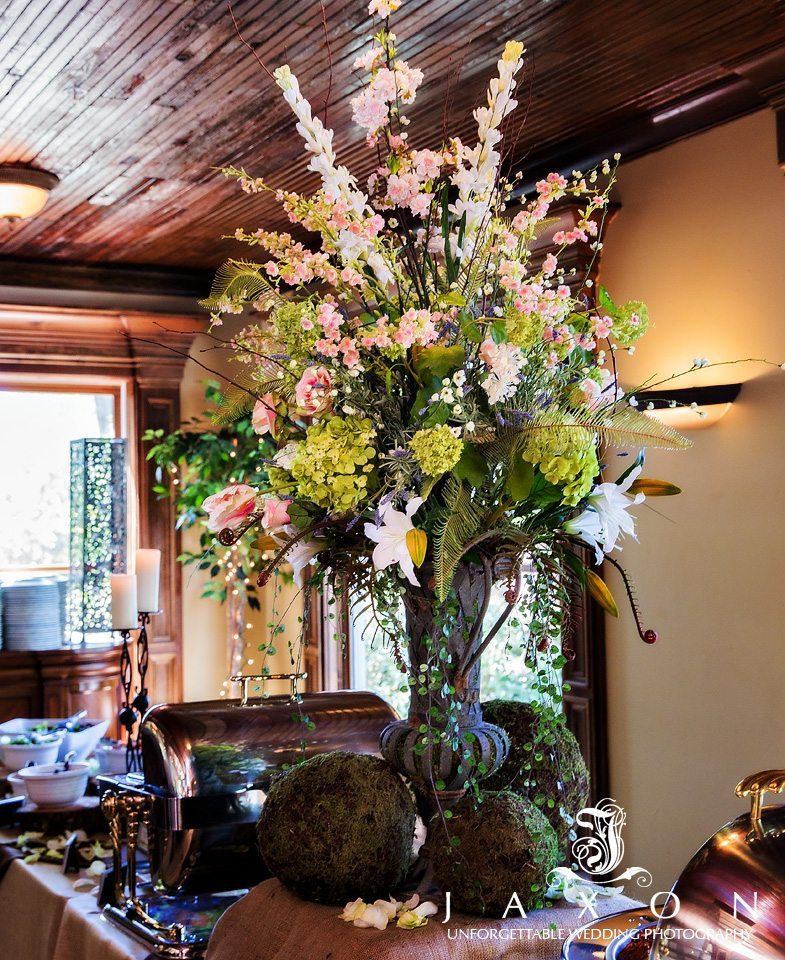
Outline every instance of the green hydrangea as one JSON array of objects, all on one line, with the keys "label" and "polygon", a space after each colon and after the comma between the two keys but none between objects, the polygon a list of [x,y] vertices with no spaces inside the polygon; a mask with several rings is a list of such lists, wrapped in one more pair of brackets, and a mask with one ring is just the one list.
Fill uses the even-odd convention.
[{"label": "green hydrangea", "polygon": [[527,314],[510,307],[505,314],[507,338],[510,343],[523,349],[529,349],[538,343],[542,338],[545,324],[543,318],[535,313]]},{"label": "green hydrangea", "polygon": [[562,488],[564,504],[575,505],[590,492],[595,478],[599,472],[594,436],[588,430],[552,431],[534,431],[523,452],[524,459],[538,467],[542,475],[551,483]]},{"label": "green hydrangea", "polygon": [[376,451],[372,445],[375,431],[370,420],[357,417],[335,417],[309,426],[291,468],[291,473],[297,485],[297,496],[332,512],[344,513],[353,509],[367,494]]},{"label": "green hydrangea", "polygon": [[459,462],[463,449],[463,441],[454,435],[447,424],[435,427],[419,430],[411,439],[409,446],[424,474],[435,477],[440,476],[450,470]]},{"label": "green hydrangea", "polygon": [[631,300],[618,309],[613,316],[612,336],[620,346],[627,347],[631,345],[647,332],[649,324],[649,316],[647,306],[641,301]]},{"label": "green hydrangea", "polygon": [[302,329],[302,319],[312,319],[316,316],[312,304],[308,301],[299,302],[293,301],[287,301],[276,308],[273,315],[274,323],[278,337],[284,344],[288,353],[295,358],[304,358],[311,357],[313,353],[313,347],[320,336],[320,330],[315,324],[310,330]]}]

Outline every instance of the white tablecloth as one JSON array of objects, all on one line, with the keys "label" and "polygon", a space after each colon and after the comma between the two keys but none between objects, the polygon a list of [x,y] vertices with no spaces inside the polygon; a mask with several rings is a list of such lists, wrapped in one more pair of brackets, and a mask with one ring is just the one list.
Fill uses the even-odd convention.
[{"label": "white tablecloth", "polygon": [[76,893],[73,888],[74,875],[64,875],[60,866],[40,863],[29,865],[20,860],[14,860],[0,883],[0,957],[4,960],[146,960],[149,956],[149,949],[103,918],[94,893]]}]

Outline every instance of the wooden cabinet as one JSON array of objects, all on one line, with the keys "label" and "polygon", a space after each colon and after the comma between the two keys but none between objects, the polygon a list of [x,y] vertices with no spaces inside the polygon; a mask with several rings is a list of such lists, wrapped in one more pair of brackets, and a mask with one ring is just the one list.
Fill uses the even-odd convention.
[{"label": "wooden cabinet", "polygon": [[109,647],[64,649],[38,652],[24,652],[0,651],[0,722],[19,717],[63,718],[85,708],[89,717],[110,720],[109,735],[117,736],[117,718],[120,702],[119,674],[120,646],[114,645]]}]

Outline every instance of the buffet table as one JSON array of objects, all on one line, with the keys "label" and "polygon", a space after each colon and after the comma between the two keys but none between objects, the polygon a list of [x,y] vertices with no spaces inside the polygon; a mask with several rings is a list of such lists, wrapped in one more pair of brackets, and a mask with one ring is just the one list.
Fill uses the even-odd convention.
[{"label": "buffet table", "polygon": [[60,865],[40,864],[27,865],[20,858],[9,863],[0,884],[0,915],[3,919],[0,941],[0,954],[4,960],[146,960],[150,954],[145,947],[103,918],[94,893],[76,893],[73,888],[74,875],[63,875]]},{"label": "buffet table", "polygon": [[[582,907],[561,902],[552,908],[535,912],[527,919],[492,920],[456,915],[446,924],[442,924],[443,912],[431,919],[425,928],[404,931],[391,925],[384,931],[357,928],[339,919],[340,907],[319,905],[303,901],[273,879],[261,883],[228,910],[217,924],[209,943],[207,960],[377,960],[535,960],[558,960],[564,941],[571,931],[593,919],[588,911],[581,917]],[[629,898],[599,898],[595,905],[597,915],[604,916],[635,908],[639,904]]]}]

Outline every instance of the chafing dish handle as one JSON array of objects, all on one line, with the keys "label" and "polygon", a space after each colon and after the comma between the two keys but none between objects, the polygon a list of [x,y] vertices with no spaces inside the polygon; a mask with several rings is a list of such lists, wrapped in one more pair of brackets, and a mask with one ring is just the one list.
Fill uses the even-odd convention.
[{"label": "chafing dish handle", "polygon": [[766,792],[781,793],[785,788],[785,770],[767,770],[746,777],[735,787],[735,795],[740,798],[751,797],[751,821],[754,826],[759,826],[760,822],[764,796]]},{"label": "chafing dish handle", "polygon": [[291,673],[256,675],[247,675],[239,674],[230,676],[230,681],[239,684],[241,688],[240,706],[247,706],[249,699],[249,685],[251,682],[258,683],[262,686],[263,693],[265,682],[273,680],[288,680],[290,683],[290,699],[293,701],[297,699],[298,695],[297,681],[307,679],[307,672]]}]

